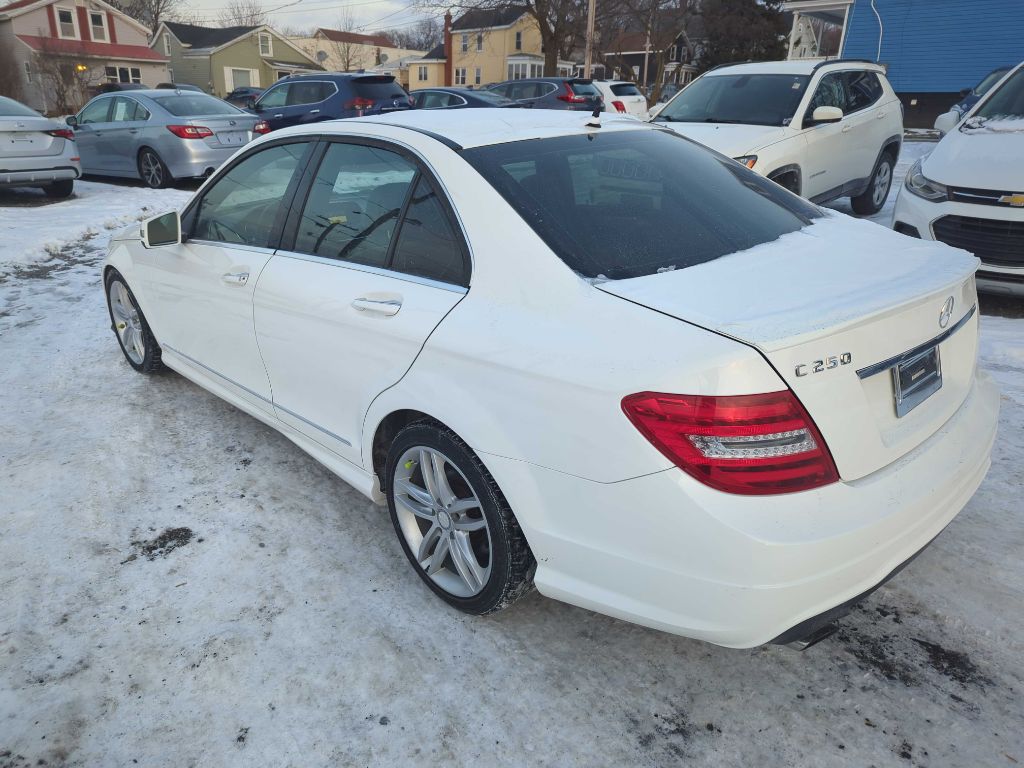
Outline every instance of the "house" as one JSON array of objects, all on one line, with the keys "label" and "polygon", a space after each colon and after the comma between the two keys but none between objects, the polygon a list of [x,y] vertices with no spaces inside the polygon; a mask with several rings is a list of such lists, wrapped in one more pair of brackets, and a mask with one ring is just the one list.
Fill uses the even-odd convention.
[{"label": "house", "polygon": [[[504,80],[543,76],[545,59],[538,24],[524,6],[510,6],[497,8],[468,10],[453,21],[450,13],[445,16],[444,41],[421,59],[409,63],[409,86],[411,90],[432,86],[447,85],[477,87]],[[571,76],[575,68],[574,62],[558,60],[559,75]]]},{"label": "house", "polygon": [[422,57],[425,51],[398,48],[384,35],[366,35],[348,31],[319,28],[311,36],[301,37],[288,37],[290,42],[300,48],[309,56],[330,71],[343,72],[365,69],[379,69],[390,62],[409,57]]},{"label": "house", "polygon": [[171,79],[178,83],[195,85],[221,98],[240,86],[267,87],[282,78],[294,74],[322,71],[323,67],[301,49],[268,26],[239,26],[223,28],[212,28],[172,22],[161,22],[150,44],[152,49],[170,58]]},{"label": "house", "polygon": [[[659,79],[664,84],[671,83],[685,85],[693,79],[697,70],[694,60],[694,51],[685,32],[680,32],[665,49],[652,43],[644,32],[625,32],[616,37],[604,54],[603,59],[606,70],[623,79],[631,80],[643,86],[651,86]],[[658,61],[663,52],[664,66],[659,76]]]},{"label": "house", "polygon": [[1024,58],[1024,13],[1018,0],[946,0],[927,2],[917,0],[820,0],[788,0],[783,7],[794,14],[788,58],[861,58],[885,64],[888,78],[904,106],[907,127],[931,127],[936,116],[948,110],[959,98],[960,89],[972,87],[993,69],[1019,64]]},{"label": "house", "polygon": [[87,98],[90,88],[106,82],[138,83],[152,87],[168,79],[168,58],[148,47],[148,28],[102,0],[18,0],[0,7],[0,48],[5,49],[24,78],[21,97],[26,104],[43,113],[65,113],[78,109]]}]

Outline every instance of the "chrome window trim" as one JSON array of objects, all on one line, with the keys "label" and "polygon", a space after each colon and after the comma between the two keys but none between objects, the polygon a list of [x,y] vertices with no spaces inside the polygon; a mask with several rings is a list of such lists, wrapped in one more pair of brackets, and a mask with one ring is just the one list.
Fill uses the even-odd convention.
[{"label": "chrome window trim", "polygon": [[936,337],[913,348],[888,359],[856,371],[858,378],[865,379],[886,371],[901,363],[911,359],[932,347],[938,346],[963,327],[974,315],[977,308],[976,303],[958,322]]},{"label": "chrome window trim", "polygon": [[271,248],[241,244],[229,243],[218,241],[213,241],[197,238],[191,238],[182,242],[185,244],[195,244],[240,250],[271,256],[275,253],[275,249]]},{"label": "chrome window trim", "polygon": [[453,284],[421,277],[403,272],[329,258],[292,251],[278,250],[275,255],[283,257],[323,264],[329,266],[357,271],[426,286],[464,295],[468,292],[468,288]]},{"label": "chrome window trim", "polygon": [[268,399],[236,381],[222,374],[190,356],[165,343],[161,343],[161,347],[186,360],[238,388],[261,401],[270,405],[272,409],[279,409],[301,421],[346,445],[352,448],[352,443],[344,438],[322,427],[289,409]]}]

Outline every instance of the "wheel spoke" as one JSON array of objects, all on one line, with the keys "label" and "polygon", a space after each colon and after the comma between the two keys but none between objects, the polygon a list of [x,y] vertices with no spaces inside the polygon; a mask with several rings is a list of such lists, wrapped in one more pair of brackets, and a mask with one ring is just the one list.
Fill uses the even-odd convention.
[{"label": "wheel spoke", "polygon": [[433,472],[435,487],[438,494],[437,499],[443,506],[447,507],[456,497],[450,486],[445,470],[445,460],[439,453],[431,452],[431,464]]},{"label": "wheel spoke", "polygon": [[433,464],[433,452],[421,447],[418,453],[419,457],[419,465],[420,469],[426,489],[431,496],[432,502],[441,503],[440,491],[437,487]]},{"label": "wheel spoke", "polygon": [[480,504],[476,497],[472,497],[467,499],[458,499],[454,501],[448,509],[449,512],[454,514],[463,513],[471,509],[480,508]]},{"label": "wheel spoke", "polygon": [[127,324],[122,334],[122,342],[127,352],[130,352],[134,350],[134,341],[135,329],[129,324]]},{"label": "wheel spoke", "polygon": [[423,535],[417,554],[417,561],[423,566],[428,559],[432,549],[437,543],[442,533],[440,527],[435,524]]},{"label": "wheel spoke", "polygon": [[486,520],[483,518],[475,518],[465,517],[453,523],[454,528],[460,531],[469,532],[480,530],[486,528]]},{"label": "wheel spoke", "polygon": [[440,570],[449,552],[449,536],[442,534],[431,556],[430,562],[426,570],[428,575],[434,575]]},{"label": "wheel spoke", "polygon": [[421,505],[417,499],[407,496],[403,496],[395,494],[395,501],[416,516],[432,522],[437,518],[432,508]]},{"label": "wheel spoke", "polygon": [[396,478],[395,481],[395,488],[396,492],[403,493],[409,497],[420,505],[428,508],[432,506],[432,498],[429,491],[416,485],[409,480]]},{"label": "wheel spoke", "polygon": [[473,592],[477,592],[483,587],[486,576],[484,570],[477,561],[467,533],[460,531],[455,531],[451,538],[450,552],[452,561],[460,577]]}]

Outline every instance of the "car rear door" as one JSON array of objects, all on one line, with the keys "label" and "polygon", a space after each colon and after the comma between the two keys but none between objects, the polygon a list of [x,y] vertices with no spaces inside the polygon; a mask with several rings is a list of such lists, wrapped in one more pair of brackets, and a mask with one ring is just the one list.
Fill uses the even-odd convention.
[{"label": "car rear door", "polygon": [[107,124],[97,137],[96,144],[101,165],[108,171],[121,174],[135,171],[136,145],[136,136],[139,131],[139,123],[136,119],[136,109],[139,105],[135,100],[124,96],[118,96],[113,99],[113,103]]},{"label": "car rear door", "polygon": [[382,142],[348,140],[326,142],[316,173],[308,172],[308,196],[290,215],[285,242],[261,274],[255,295],[255,331],[269,377],[278,419],[355,464],[361,464],[361,434],[364,417],[374,397],[403,378],[434,328],[465,294],[468,283],[468,254],[448,204],[416,159],[405,151]]}]

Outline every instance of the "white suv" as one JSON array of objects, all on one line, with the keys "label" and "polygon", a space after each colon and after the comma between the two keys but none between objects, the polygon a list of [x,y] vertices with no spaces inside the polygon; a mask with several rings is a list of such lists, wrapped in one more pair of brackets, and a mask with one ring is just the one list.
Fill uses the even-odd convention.
[{"label": "white suv", "polygon": [[902,142],[903,117],[901,104],[885,77],[882,66],[864,61],[835,60],[822,62],[796,61],[737,64],[711,69],[680,92],[653,119],[740,162],[806,198],[819,203],[849,195],[855,212],[862,215],[876,214],[885,203]]}]

